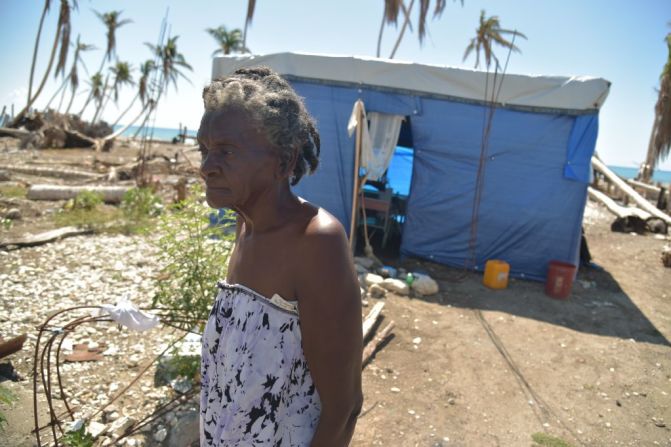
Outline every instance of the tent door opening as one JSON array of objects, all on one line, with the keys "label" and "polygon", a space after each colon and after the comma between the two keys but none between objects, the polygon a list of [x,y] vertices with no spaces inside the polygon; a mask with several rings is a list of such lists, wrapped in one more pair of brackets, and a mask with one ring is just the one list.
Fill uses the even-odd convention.
[{"label": "tent door opening", "polygon": [[412,181],[414,152],[410,121],[410,117],[406,116],[401,125],[401,130],[388,166],[381,177],[376,180],[368,180],[364,183],[358,230],[359,234],[357,251],[363,252],[365,233],[363,228],[364,220],[367,227],[369,241],[376,254],[386,257],[397,257],[400,253],[400,248],[404,226],[406,219],[406,206],[410,192],[410,186]]}]

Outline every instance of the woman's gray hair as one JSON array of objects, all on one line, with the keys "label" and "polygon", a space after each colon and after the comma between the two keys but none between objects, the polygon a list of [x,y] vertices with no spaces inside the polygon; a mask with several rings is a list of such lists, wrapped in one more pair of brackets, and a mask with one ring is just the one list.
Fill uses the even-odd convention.
[{"label": "woman's gray hair", "polygon": [[320,140],[313,117],[309,114],[302,100],[285,79],[266,66],[237,69],[231,76],[216,79],[203,89],[203,98],[206,111],[212,111],[233,108],[241,108],[260,125],[269,141],[280,150],[281,160],[285,167],[295,158],[296,162],[291,177],[291,185],[296,185],[305,173],[311,174],[317,169],[320,150]]}]

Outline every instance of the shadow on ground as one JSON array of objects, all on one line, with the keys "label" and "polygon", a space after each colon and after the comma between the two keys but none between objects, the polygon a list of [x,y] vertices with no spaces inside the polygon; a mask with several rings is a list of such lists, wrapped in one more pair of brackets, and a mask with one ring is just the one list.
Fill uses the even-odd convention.
[{"label": "shadow on ground", "polygon": [[[422,260],[412,259],[401,260],[398,256],[398,248],[393,246],[393,241],[384,249],[377,247],[375,251],[385,263],[412,271],[426,272],[440,283],[440,292],[436,296],[417,298],[430,302],[470,309],[497,311],[561,326],[581,332],[667,346],[671,346],[667,339],[641,311],[620,286],[614,277],[606,271],[583,269],[579,271],[571,296],[566,300],[552,299],[544,294],[544,283],[511,278],[507,290],[492,290],[482,285],[482,274],[458,269]],[[378,243],[373,237],[372,244]]]}]

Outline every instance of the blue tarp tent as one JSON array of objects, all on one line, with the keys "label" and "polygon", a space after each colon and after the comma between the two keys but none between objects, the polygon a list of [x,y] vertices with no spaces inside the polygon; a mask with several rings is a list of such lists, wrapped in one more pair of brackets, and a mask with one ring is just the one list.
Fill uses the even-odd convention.
[{"label": "blue tarp tent", "polygon": [[600,78],[508,75],[504,78],[491,123],[489,143],[483,152],[483,128],[490,105],[484,100],[487,77],[485,72],[354,57],[282,53],[264,56],[230,56],[214,59],[213,77],[223,76],[242,66],[267,65],[286,76],[317,120],[322,144],[320,167],[315,175],[304,178],[295,190],[298,194],[330,211],[349,229],[352,205],[355,141],[347,132],[347,123],[356,99],[362,99],[367,111],[406,116],[411,129],[414,160],[401,248],[402,254],[424,258],[452,266],[482,269],[487,259],[503,259],[511,264],[511,275],[543,280],[550,259],[578,263],[582,219],[598,125],[598,111],[607,95],[610,83]]}]

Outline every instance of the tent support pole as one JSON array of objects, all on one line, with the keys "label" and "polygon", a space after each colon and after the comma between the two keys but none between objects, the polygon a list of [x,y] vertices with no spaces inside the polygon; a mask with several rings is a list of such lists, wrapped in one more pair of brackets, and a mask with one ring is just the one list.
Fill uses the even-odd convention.
[{"label": "tent support pole", "polygon": [[357,114],[358,114],[357,122],[355,148],[354,178],[353,185],[352,204],[350,228],[349,240],[350,248],[353,252],[355,245],[356,225],[358,210],[358,200],[360,183],[359,174],[361,151],[362,139],[363,129],[362,131],[363,119],[362,108],[358,108]]}]

